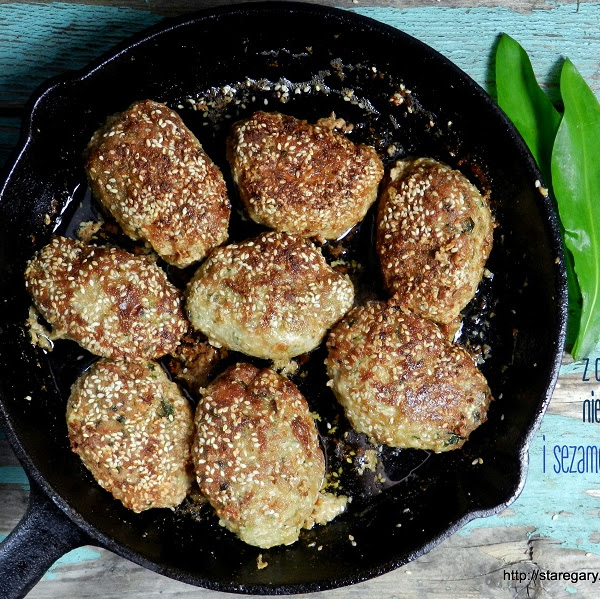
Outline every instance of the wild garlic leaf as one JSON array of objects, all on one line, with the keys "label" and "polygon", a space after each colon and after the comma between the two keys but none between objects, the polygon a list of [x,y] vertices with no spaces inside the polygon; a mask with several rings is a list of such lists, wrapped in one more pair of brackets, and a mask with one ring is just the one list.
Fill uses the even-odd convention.
[{"label": "wild garlic leaf", "polygon": [[518,42],[506,34],[502,34],[496,52],[496,79],[498,103],[519,131],[536,160],[546,184],[550,184],[550,166],[553,144],[561,119],[560,115],[538,84],[528,55]]},{"label": "wild garlic leaf", "polygon": [[562,223],[565,230],[565,244],[572,254],[583,301],[579,331],[572,352],[574,359],[589,356],[600,338],[600,104],[573,64],[567,59],[562,67],[560,83],[560,89],[564,107],[564,115],[556,136],[551,161],[552,181]]},{"label": "wild garlic leaf", "polygon": [[[552,196],[551,158],[555,137],[562,118],[537,83],[529,57],[519,43],[506,34],[502,34],[496,52],[496,81],[498,102],[524,139],[539,167],[542,177]],[[568,248],[565,248],[565,265],[567,276],[569,309],[567,346],[573,346],[580,329],[582,299],[576,274],[573,265],[573,258]],[[564,228],[561,221],[560,231],[564,246]]]}]

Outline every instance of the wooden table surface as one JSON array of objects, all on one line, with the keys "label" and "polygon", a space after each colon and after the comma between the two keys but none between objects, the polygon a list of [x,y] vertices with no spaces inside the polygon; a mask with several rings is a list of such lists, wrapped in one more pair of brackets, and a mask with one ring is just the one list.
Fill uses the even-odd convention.
[{"label": "wooden table surface", "polygon": [[[581,422],[582,401],[600,386],[593,373],[585,378],[582,366],[565,357],[559,383],[530,451],[530,470],[522,494],[508,509],[494,517],[475,520],[424,556],[394,572],[351,587],[311,595],[328,599],[357,597],[408,598],[600,597],[600,474],[559,474],[541,471],[543,447],[600,445],[599,425]],[[600,2],[536,0],[397,0],[365,1],[334,0],[326,3],[364,14],[402,29],[442,52],[493,94],[492,52],[499,33],[506,32],[521,42],[530,54],[538,78],[556,99],[557,75],[563,57],[568,56],[600,97]],[[186,0],[167,0],[39,2],[0,1],[0,165],[7,161],[16,142],[23,104],[36,86],[48,77],[82,66],[120,41],[165,17],[224,3]],[[30,593],[31,599],[72,597],[77,598],[168,599],[187,597],[213,599],[226,598],[226,594],[195,588],[151,572],[97,547],[83,547],[61,558]],[[10,533],[26,510],[29,483],[0,429],[0,541]],[[508,581],[506,573],[538,570],[554,573],[586,572],[599,574],[599,582],[566,580]]]}]

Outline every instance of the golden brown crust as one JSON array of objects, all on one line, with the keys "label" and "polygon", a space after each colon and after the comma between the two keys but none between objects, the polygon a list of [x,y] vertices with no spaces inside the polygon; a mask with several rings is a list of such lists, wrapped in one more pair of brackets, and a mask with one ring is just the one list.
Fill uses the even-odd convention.
[{"label": "golden brown crust", "polygon": [[136,512],[156,507],[175,507],[184,499],[193,479],[190,452],[193,433],[193,417],[191,408],[175,384],[171,382],[157,363],[147,362],[99,360],[74,383],[67,405],[67,423],[71,447],[79,456],[101,486],[110,492],[128,508]]},{"label": "golden brown crust", "polygon": [[315,125],[278,113],[257,112],[249,119],[235,124],[227,143],[227,154],[240,195],[252,219],[277,230],[326,239],[336,239],[360,221],[376,198],[378,185],[383,175],[383,166],[373,147],[354,144],[331,127]]},{"label": "golden brown crust", "polygon": [[57,335],[71,339],[96,355],[112,358],[126,357],[157,358],[173,350],[188,327],[182,311],[180,292],[168,281],[164,272],[147,258],[130,254],[123,249],[91,246],[71,239],[56,237],[29,261],[25,274],[26,286],[39,312],[52,326]]},{"label": "golden brown crust", "polygon": [[376,245],[386,286],[395,297],[396,302],[423,316],[444,324],[455,320],[474,295],[492,246],[493,219],[486,201],[477,190],[460,172],[432,159],[400,160],[391,172],[389,181],[382,193],[378,209]]},{"label": "golden brown crust", "polygon": [[188,331],[175,350],[171,354],[171,358],[168,363],[168,368],[172,376],[189,391],[194,394],[198,393],[199,388],[206,386],[212,377],[213,373],[222,360],[227,357],[227,350],[214,347],[208,343],[206,336],[198,332]]},{"label": "golden brown crust", "polygon": [[352,305],[354,290],[349,278],[333,270],[327,263],[319,250],[309,241],[301,237],[284,233],[268,232],[250,240],[216,249],[202,265],[188,286],[186,308],[192,325],[207,335],[211,341],[230,349],[266,359],[286,359],[314,349],[321,341],[329,328],[343,316]]},{"label": "golden brown crust", "polygon": [[461,347],[448,341],[436,324],[397,306],[379,302],[372,302],[353,310],[333,329],[328,338],[328,354],[326,364],[334,393],[344,408],[349,421],[357,431],[366,433],[374,441],[392,446],[431,449],[437,452],[447,451],[462,446],[473,430],[486,420],[487,408],[492,398],[485,378],[476,368],[470,355]]},{"label": "golden brown crust", "polygon": [[221,519],[221,523],[247,543],[265,548],[294,542],[305,523],[310,522],[324,476],[324,457],[319,445],[316,428],[306,401],[294,384],[269,369],[259,369],[249,364],[241,363],[228,369],[208,387],[198,405],[195,420],[197,432],[192,451],[198,483]]},{"label": "golden brown crust", "polygon": [[85,152],[86,169],[93,194],[119,223],[125,233],[133,239],[145,239],[164,260],[176,266],[183,267],[200,260],[213,248],[226,240],[230,213],[230,205],[225,184],[221,172],[205,153],[195,136],[188,130],[179,116],[163,104],[147,100],[135,103],[124,112],[110,117],[105,125],[94,134]]}]

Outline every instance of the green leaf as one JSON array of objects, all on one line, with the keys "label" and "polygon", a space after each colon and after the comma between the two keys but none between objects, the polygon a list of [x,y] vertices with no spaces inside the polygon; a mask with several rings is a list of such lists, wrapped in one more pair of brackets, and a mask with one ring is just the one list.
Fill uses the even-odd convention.
[{"label": "green leaf", "polygon": [[572,254],[582,297],[582,310],[579,330],[572,353],[575,360],[587,356],[592,352],[600,336],[600,106],[595,96],[571,62],[567,59],[562,67],[560,85],[565,112],[555,140],[551,163],[553,187],[565,233],[565,244]]},{"label": "green leaf", "polygon": [[561,119],[560,115],[536,81],[532,66],[527,54],[517,41],[506,34],[502,34],[496,52],[496,79],[498,103],[519,131],[536,160],[546,184],[550,183],[550,166],[553,144]]},{"label": "green leaf", "polygon": [[[529,57],[519,43],[506,34],[502,34],[496,52],[496,81],[498,102],[524,139],[538,165],[539,169],[552,197],[551,160],[554,141],[562,118],[537,83]],[[582,298],[570,251],[565,247],[565,265],[567,276],[569,309],[567,346],[572,346],[580,330]],[[560,233],[565,246],[565,233],[559,209]]]}]

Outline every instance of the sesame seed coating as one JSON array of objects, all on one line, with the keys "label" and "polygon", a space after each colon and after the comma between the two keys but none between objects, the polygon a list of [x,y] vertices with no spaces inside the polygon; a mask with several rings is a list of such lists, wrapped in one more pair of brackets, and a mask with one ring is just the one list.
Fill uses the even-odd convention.
[{"label": "sesame seed coating", "polygon": [[104,126],[95,132],[85,152],[87,175],[94,195],[119,223],[125,233],[133,239],[145,239],[165,261],[181,268],[200,260],[213,248],[227,240],[230,211],[230,204],[221,172],[206,154],[198,140],[184,124],[179,115],[162,104],[147,100],[135,103],[124,112],[110,117]]},{"label": "sesame seed coating", "polygon": [[251,240],[215,249],[193,277],[187,289],[186,309],[192,325],[208,336],[209,340],[232,350],[267,359],[286,359],[309,351],[318,346],[329,328],[349,310],[353,303],[354,289],[348,277],[337,272],[328,265],[321,253],[311,242],[301,237],[284,233],[267,232]]},{"label": "sesame seed coating", "polygon": [[362,219],[377,197],[378,185],[383,175],[383,166],[373,147],[355,144],[333,129],[334,119],[322,121],[321,126],[278,113],[257,112],[249,119],[235,124],[227,142],[227,154],[240,195],[252,219],[273,229],[324,239],[336,239]]},{"label": "sesame seed coating", "polygon": [[396,447],[426,449],[442,452],[461,447],[474,429],[486,420],[488,406],[492,398],[487,382],[465,349],[447,340],[436,324],[398,306],[381,302],[369,302],[365,306],[354,309],[331,331],[327,342],[328,356],[325,362],[334,393],[355,431],[366,433],[374,442]]},{"label": "sesame seed coating", "polygon": [[41,315],[52,325],[56,336],[73,340],[89,351],[100,356],[112,358],[126,357],[155,358],[165,355],[174,349],[188,326],[181,307],[181,293],[168,281],[165,272],[146,257],[132,255],[122,249],[87,245],[81,242],[56,236],[28,262],[25,274],[26,287]]},{"label": "sesame seed coating", "polygon": [[125,360],[99,360],[73,384],[67,407],[67,427],[72,450],[79,455],[98,483],[128,508],[136,512],[157,507],[175,507],[181,503],[189,490],[193,479],[190,451],[193,435],[193,415],[189,403],[157,363]]},{"label": "sesame seed coating", "polygon": [[313,525],[313,513],[325,472],[324,457],[319,445],[316,428],[305,399],[293,383],[269,369],[259,369],[249,364],[242,363],[231,367],[209,385],[198,405],[195,418],[196,432],[192,453],[197,479],[201,489],[215,509],[222,525],[236,534],[246,543],[264,548],[296,542],[301,528],[307,523]]},{"label": "sesame seed coating", "polygon": [[382,192],[378,209],[376,246],[386,287],[396,296],[395,301],[404,305],[413,311],[437,322],[447,324],[457,319],[460,312],[473,297],[483,274],[484,266],[492,247],[493,219],[487,202],[473,185],[459,172],[433,159],[420,158],[415,160],[399,160],[391,171],[389,182]]}]

